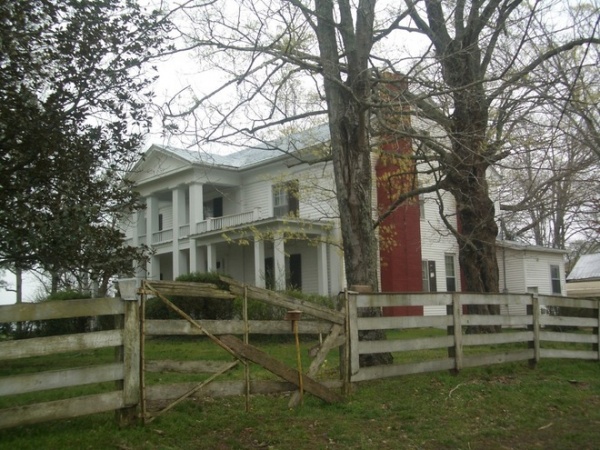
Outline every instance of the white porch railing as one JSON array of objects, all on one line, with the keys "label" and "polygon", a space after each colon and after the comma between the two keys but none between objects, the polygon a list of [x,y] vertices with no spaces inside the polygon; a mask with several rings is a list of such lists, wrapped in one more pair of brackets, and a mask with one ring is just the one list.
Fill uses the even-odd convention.
[{"label": "white porch railing", "polygon": [[230,228],[253,222],[260,219],[260,209],[257,208],[252,211],[219,217],[209,218],[207,220],[197,223],[196,228],[196,233],[202,233]]},{"label": "white porch railing", "polygon": [[152,238],[152,243],[155,244],[163,243],[168,241],[172,241],[173,237],[173,230],[171,229],[167,229],[153,233]]},{"label": "white porch railing", "polygon": [[179,227],[179,238],[183,238],[189,236],[190,232],[190,226],[188,223],[187,225],[183,225]]}]

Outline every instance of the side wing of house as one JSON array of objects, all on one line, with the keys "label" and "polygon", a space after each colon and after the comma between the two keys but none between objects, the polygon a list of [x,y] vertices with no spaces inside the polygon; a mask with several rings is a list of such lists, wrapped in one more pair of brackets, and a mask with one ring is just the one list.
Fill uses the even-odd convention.
[{"label": "side wing of house", "polygon": [[566,295],[566,286],[564,256],[564,252],[552,249],[548,249],[541,247],[523,245],[507,241],[499,241],[497,254],[500,272],[500,286],[501,292],[520,293],[538,293],[544,295]]},{"label": "side wing of house", "polygon": [[509,293],[526,293],[527,289],[525,259],[522,251],[518,251],[514,249],[503,246],[497,246],[497,256],[499,271],[499,277],[500,281],[499,286],[500,292]]}]

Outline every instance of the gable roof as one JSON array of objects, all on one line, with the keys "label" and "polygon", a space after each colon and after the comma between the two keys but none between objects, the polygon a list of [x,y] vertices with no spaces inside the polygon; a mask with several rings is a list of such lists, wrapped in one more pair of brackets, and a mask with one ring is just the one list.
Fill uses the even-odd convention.
[{"label": "gable roof", "polygon": [[600,252],[595,254],[590,254],[581,256],[567,277],[567,281],[591,279],[600,279]]},{"label": "gable roof", "polygon": [[158,149],[164,152],[170,153],[192,164],[228,167],[236,169],[243,169],[306,149],[328,142],[330,137],[328,125],[324,124],[307,130],[283,136],[275,140],[265,142],[253,147],[249,147],[226,155],[183,149],[155,144],[151,148]]}]

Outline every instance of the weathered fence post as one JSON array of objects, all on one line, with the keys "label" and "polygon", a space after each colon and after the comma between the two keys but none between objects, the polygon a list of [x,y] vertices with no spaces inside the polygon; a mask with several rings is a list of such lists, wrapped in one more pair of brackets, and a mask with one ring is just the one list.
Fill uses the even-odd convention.
[{"label": "weathered fence post", "polygon": [[597,326],[593,328],[593,331],[596,336],[596,342],[593,346],[593,351],[596,351],[598,356],[598,360],[600,361],[600,299],[598,300],[597,301],[596,316],[597,322]]},{"label": "weathered fence post", "polygon": [[539,299],[537,294],[531,294],[531,304],[527,306],[527,314],[531,316],[532,320],[532,325],[529,325],[527,328],[533,331],[533,340],[529,342],[528,346],[534,350],[534,357],[528,361],[531,368],[535,368],[540,358],[540,308]]},{"label": "weathered fence post", "polygon": [[137,412],[140,401],[140,335],[139,306],[137,301],[124,301],[125,307],[125,314],[121,320],[123,333],[123,344],[118,350],[118,356],[124,367],[123,380],[120,384],[123,392],[123,401],[124,407],[117,411],[117,419],[120,426],[133,424],[137,418]]},{"label": "weathered fence post", "polygon": [[347,302],[348,331],[349,330],[347,342],[349,342],[349,361],[348,360],[350,375],[350,381],[352,380],[352,376],[358,373],[360,368],[359,353],[359,339],[358,320],[357,301],[356,294],[349,295],[346,292]]},{"label": "weathered fence post", "polygon": [[455,363],[455,367],[451,371],[451,373],[456,374],[462,369],[462,357],[463,353],[462,344],[462,306],[459,293],[454,292],[452,295],[452,305],[447,305],[447,314],[453,316],[453,325],[448,327],[447,328],[447,334],[454,336],[454,345],[448,348],[448,356],[454,359]]}]

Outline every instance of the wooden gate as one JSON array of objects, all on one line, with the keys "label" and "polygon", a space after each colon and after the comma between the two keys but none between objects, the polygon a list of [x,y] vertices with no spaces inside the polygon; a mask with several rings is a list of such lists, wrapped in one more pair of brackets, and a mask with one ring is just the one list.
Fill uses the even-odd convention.
[{"label": "wooden gate", "polygon": [[[141,415],[144,423],[148,423],[186,399],[201,393],[208,395],[246,395],[247,403],[251,394],[295,390],[290,400],[290,407],[294,406],[301,402],[303,390],[331,403],[342,400],[341,395],[331,389],[343,387],[347,390],[349,379],[349,352],[346,343],[346,307],[340,312],[309,302],[255,287],[247,286],[222,276],[220,280],[228,286],[229,290],[219,289],[216,285],[208,283],[159,281],[144,281],[141,291],[142,302],[141,321]],[[319,320],[317,321],[301,321],[300,332],[326,335],[306,373],[290,367],[249,343],[249,335],[253,333],[263,334],[269,330],[276,330],[280,334],[285,330],[291,332],[290,323],[281,321],[259,321],[247,320],[247,302],[249,298],[303,313]],[[232,358],[230,362],[198,361],[146,361],[144,348],[145,336],[174,335],[205,335],[216,345],[228,352]],[[169,300],[169,296],[213,298],[230,301],[237,297],[243,298],[243,319],[222,321],[196,320]],[[154,388],[146,385],[146,372],[163,371],[212,372],[210,377],[197,382],[181,384],[168,389]],[[314,379],[330,350],[341,346],[340,379],[322,383]],[[149,296],[157,297],[169,308],[184,320],[168,321],[145,320],[145,303]],[[257,364],[283,379],[286,383],[250,381],[249,362]],[[217,382],[218,378],[240,364],[244,366],[245,380]],[[153,410],[147,406],[158,399],[162,400],[160,408]],[[233,335],[244,335],[242,340]]]}]

